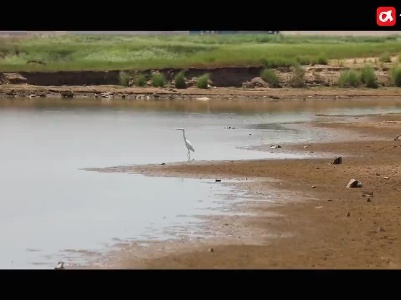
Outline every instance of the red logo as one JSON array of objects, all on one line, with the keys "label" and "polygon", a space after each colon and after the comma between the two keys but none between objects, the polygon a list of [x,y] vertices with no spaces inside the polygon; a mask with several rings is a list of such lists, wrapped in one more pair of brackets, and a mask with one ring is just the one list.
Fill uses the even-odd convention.
[{"label": "red logo", "polygon": [[394,7],[378,7],[376,13],[376,21],[378,26],[394,26],[396,23],[396,11]]}]

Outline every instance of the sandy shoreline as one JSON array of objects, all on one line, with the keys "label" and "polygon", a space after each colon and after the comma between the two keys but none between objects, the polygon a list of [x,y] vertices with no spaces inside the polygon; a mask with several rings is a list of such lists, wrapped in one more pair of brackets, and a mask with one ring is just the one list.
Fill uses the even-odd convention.
[{"label": "sandy shoreline", "polygon": [[[339,122],[330,118],[309,125],[331,133],[325,141],[308,145],[298,144],[284,145],[281,151],[301,151],[327,154],[325,158],[212,162],[136,166],[116,171],[141,173],[152,176],[172,176],[204,178],[250,179],[236,185],[241,190],[247,190],[250,194],[266,200],[271,193],[276,201],[268,202],[248,200],[243,206],[234,207],[234,212],[254,212],[254,216],[222,217],[212,217],[208,230],[215,230],[222,235],[212,239],[184,240],[169,243],[159,242],[145,248],[139,244],[123,245],[108,262],[103,262],[101,267],[122,268],[310,268],[400,268],[401,256],[398,252],[401,242],[399,215],[401,208],[401,188],[399,184],[401,177],[401,141],[393,139],[400,134],[401,115],[387,114],[377,116],[348,118],[346,122]],[[359,188],[345,188],[351,177],[360,180],[363,186]],[[343,163],[338,165],[331,164],[336,153],[343,157]],[[339,137],[347,139],[338,142]],[[344,132],[354,132],[347,136]]]},{"label": "sandy shoreline", "polygon": [[[308,88],[304,89],[286,88],[277,89],[261,88],[251,89],[225,88],[172,90],[155,88],[124,88],[113,86],[46,87],[22,85],[7,86],[1,85],[0,94],[14,92],[13,96],[2,99],[1,106],[28,106],[45,103],[57,105],[53,97],[60,99],[60,105],[70,104],[94,105],[93,101],[101,105],[128,105],[155,108],[154,102],[147,100],[179,100],[175,101],[156,101],[161,109],[176,109],[181,100],[199,100],[185,103],[185,110],[225,111],[229,109],[256,111],[293,110],[313,109],[320,118],[318,123],[301,125],[324,132],[324,139],[307,144],[289,144],[277,149],[269,149],[269,145],[255,149],[262,151],[301,152],[310,156],[323,155],[319,158],[302,159],[206,162],[140,166],[135,169],[111,168],[105,171],[114,172],[138,172],[148,176],[172,176],[219,179],[249,179],[234,186],[241,191],[246,190],[251,196],[274,202],[246,200],[244,205],[232,207],[234,213],[253,213],[253,217],[248,215],[209,217],[203,230],[219,234],[213,238],[190,238],[183,236],[180,241],[141,243],[126,244],[122,242],[110,255],[95,259],[90,268],[305,268],[398,268],[401,264],[401,256],[396,252],[401,243],[400,224],[397,220],[400,207],[397,201],[401,195],[398,185],[401,170],[398,166],[400,161],[400,142],[392,140],[400,134],[401,115],[393,114],[367,118],[362,116],[325,116],[319,113],[319,108],[355,106],[358,102],[371,107],[383,107],[401,103],[401,89],[388,87],[373,89]],[[346,190],[345,186],[352,177],[361,181],[364,187]],[[340,165],[329,165],[335,156],[343,156],[344,162]],[[60,93],[71,90],[75,93],[73,98],[61,98]],[[16,101],[21,93],[29,99]],[[41,93],[48,93],[44,98]]]},{"label": "sandy shoreline", "polygon": [[248,89],[221,87],[206,89],[189,88],[185,89],[163,88],[155,88],[151,87],[143,88],[134,87],[126,88],[118,86],[45,86],[23,85],[15,84],[17,85],[0,85],[0,96],[8,100],[12,100],[16,98],[23,98],[43,100],[47,98],[56,98],[65,99],[65,101],[73,101],[77,99],[83,101],[95,98],[102,100],[190,100],[206,101],[215,99],[222,100],[251,99],[261,99],[273,101],[297,99],[306,100],[330,100],[353,99],[360,100],[380,98],[387,98],[392,99],[401,97],[401,89],[396,87],[383,87],[379,89],[357,88],[318,87],[308,88],[258,88]]}]

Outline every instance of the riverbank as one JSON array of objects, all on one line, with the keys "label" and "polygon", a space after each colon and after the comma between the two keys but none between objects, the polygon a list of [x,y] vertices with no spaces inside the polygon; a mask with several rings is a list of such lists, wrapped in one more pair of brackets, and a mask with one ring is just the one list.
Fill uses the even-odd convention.
[{"label": "riverbank", "polygon": [[[145,81],[143,86],[135,86],[133,79],[128,79],[127,86],[121,85],[120,71],[44,72],[0,73],[0,98],[55,98],[70,99],[93,98],[115,100],[127,99],[132,100],[153,100],[194,99],[206,101],[212,99],[265,98],[274,100],[283,99],[305,98],[320,99],[331,99],[381,96],[385,97],[400,96],[401,90],[398,86],[401,82],[401,69],[390,63],[381,67],[366,66],[358,60],[355,64],[349,61],[347,66],[311,66],[296,68],[288,68],[266,69],[259,66],[247,67],[199,69],[194,68],[187,70],[183,79],[184,86],[177,88],[176,77],[182,70],[176,69],[148,70],[141,75],[149,79],[154,74],[163,74],[165,82],[162,87],[155,87],[152,80]],[[204,74],[208,74],[206,85],[200,89],[198,82]]]},{"label": "riverbank", "polygon": [[[113,267],[128,268],[142,267],[147,268],[400,268],[401,258],[398,250],[401,245],[401,224],[398,217],[401,207],[399,202],[401,171],[400,140],[394,140],[400,133],[401,115],[390,114],[371,117],[361,116],[349,119],[345,123],[322,117],[320,122],[309,125],[331,132],[334,140],[307,145],[284,145],[276,151],[304,151],[331,154],[333,158],[302,159],[294,160],[211,162],[139,166],[113,171],[136,172],[153,176],[172,176],[204,178],[258,178],[257,182],[241,183],[241,187],[263,198],[263,194],[271,194],[272,188],[276,192],[276,203],[250,202],[247,210],[256,213],[256,217],[230,217],[215,221],[214,226],[227,227],[231,233],[231,239],[223,238],[200,243],[157,245],[155,254],[150,255],[149,251],[136,245],[124,247],[124,251],[119,252],[119,260],[114,260]],[[353,178],[360,181],[363,187],[347,188],[348,181]],[[331,164],[336,155],[343,157],[342,164]],[[342,142],[337,138],[350,137]]]},{"label": "riverbank", "polygon": [[64,87],[52,86],[48,87],[24,85],[0,85],[0,98],[4,98],[2,102],[18,98],[35,99],[47,100],[46,98],[52,99],[59,98],[67,101],[80,100],[84,104],[86,100],[94,99],[105,100],[113,102],[117,100],[197,100],[200,102],[206,102],[210,100],[253,100],[257,99],[270,101],[285,100],[326,100],[349,99],[355,99],[359,100],[381,98],[398,98],[401,94],[401,88],[387,87],[378,89],[356,88],[311,88],[307,89],[301,88],[284,88],[280,89],[264,88],[247,89],[229,88],[215,88],[204,90],[205,89],[189,88],[184,90],[153,88],[124,88],[113,86],[72,86]]}]

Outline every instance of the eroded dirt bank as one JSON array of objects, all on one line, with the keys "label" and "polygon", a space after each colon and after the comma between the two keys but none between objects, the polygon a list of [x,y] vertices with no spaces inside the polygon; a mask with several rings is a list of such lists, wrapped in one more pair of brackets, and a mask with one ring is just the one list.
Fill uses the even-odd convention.
[{"label": "eroded dirt bank", "polygon": [[[108,71],[77,71],[0,73],[0,97],[12,98],[17,97],[45,97],[80,98],[85,97],[143,99],[181,99],[190,96],[198,97],[206,96],[214,98],[221,97],[262,97],[276,99],[298,97],[324,98],[329,97],[355,97],[356,95],[370,97],[377,95],[387,96],[400,94],[399,88],[393,88],[390,74],[393,63],[388,63],[378,67],[375,58],[346,60],[340,64],[336,62],[331,62],[327,65],[304,66],[301,74],[291,67],[283,67],[274,69],[279,83],[270,83],[260,78],[263,66],[233,67],[209,68],[190,68],[185,71],[185,87],[179,89],[175,87],[174,78],[182,69],[169,69],[145,70],[132,72],[116,70]],[[367,64],[373,66],[378,89],[365,89],[362,84],[356,88],[339,88],[338,80],[342,72],[349,70],[359,70]],[[166,80],[164,88],[153,88],[150,78],[156,72],[164,74]],[[196,83],[199,77],[205,74],[209,74],[209,88],[197,88]],[[143,86],[136,86],[134,78],[140,73],[147,79]],[[121,79],[125,76],[132,79]]]},{"label": "eroded dirt bank", "polygon": [[[293,150],[336,153],[340,153],[343,158],[342,164],[330,164],[331,159],[305,159],[299,160],[211,162],[139,166],[119,171],[139,172],[152,175],[222,178],[253,177],[259,178],[259,182],[249,183],[245,186],[252,191],[269,191],[271,185],[284,193],[291,191],[290,201],[273,205],[258,205],[248,208],[258,213],[259,217],[246,219],[232,217],[223,221],[225,225],[240,228],[246,227],[248,231],[238,230],[237,235],[249,233],[253,240],[242,235],[243,242],[221,243],[217,240],[197,246],[189,247],[182,251],[164,253],[164,255],[142,257],[138,265],[138,252],[127,249],[118,261],[118,267],[127,268],[135,267],[154,268],[401,268],[401,262],[401,221],[399,217],[401,210],[401,141],[393,139],[400,134],[401,115],[388,114],[369,118],[360,117],[349,123],[324,122],[313,125],[330,130],[339,130],[345,128],[366,139],[360,140],[312,144],[306,148],[302,145],[283,145],[282,151],[289,151]],[[345,188],[351,177],[363,183],[361,188]],[[261,243],[265,238],[262,234],[275,234],[276,238],[267,243]],[[278,182],[273,182],[268,178],[275,178]],[[276,213],[275,217],[268,217],[272,213]]]}]

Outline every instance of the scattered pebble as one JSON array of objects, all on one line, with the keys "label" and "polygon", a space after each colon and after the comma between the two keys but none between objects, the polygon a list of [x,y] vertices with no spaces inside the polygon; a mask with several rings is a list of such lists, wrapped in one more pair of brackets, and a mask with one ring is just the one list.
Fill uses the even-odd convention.
[{"label": "scattered pebble", "polygon": [[281,148],[282,148],[281,145],[272,145],[270,148],[272,149]]},{"label": "scattered pebble", "polygon": [[342,157],[336,157],[332,163],[333,164],[342,164]]},{"label": "scattered pebble", "polygon": [[348,212],[347,215],[347,217],[350,217],[350,212]]},{"label": "scattered pebble", "polygon": [[214,252],[214,249],[213,248],[209,248],[208,251],[209,252]]},{"label": "scattered pebble", "polygon": [[221,182],[221,179],[215,179],[215,182]]},{"label": "scattered pebble", "polygon": [[347,184],[346,188],[358,188],[362,187],[362,183],[359,181],[355,179],[350,179],[349,183]]},{"label": "scattered pebble", "polygon": [[313,185],[312,188],[316,188],[317,187]]},{"label": "scattered pebble", "polygon": [[386,176],[382,178],[384,178],[384,179],[388,180],[390,178]]},{"label": "scattered pebble", "polygon": [[371,199],[369,198],[367,198],[367,202],[371,202]]},{"label": "scattered pebble", "polygon": [[377,230],[377,232],[385,232],[384,228],[382,227],[378,227]]},{"label": "scattered pebble", "polygon": [[373,197],[373,192],[363,192],[362,197]]}]

